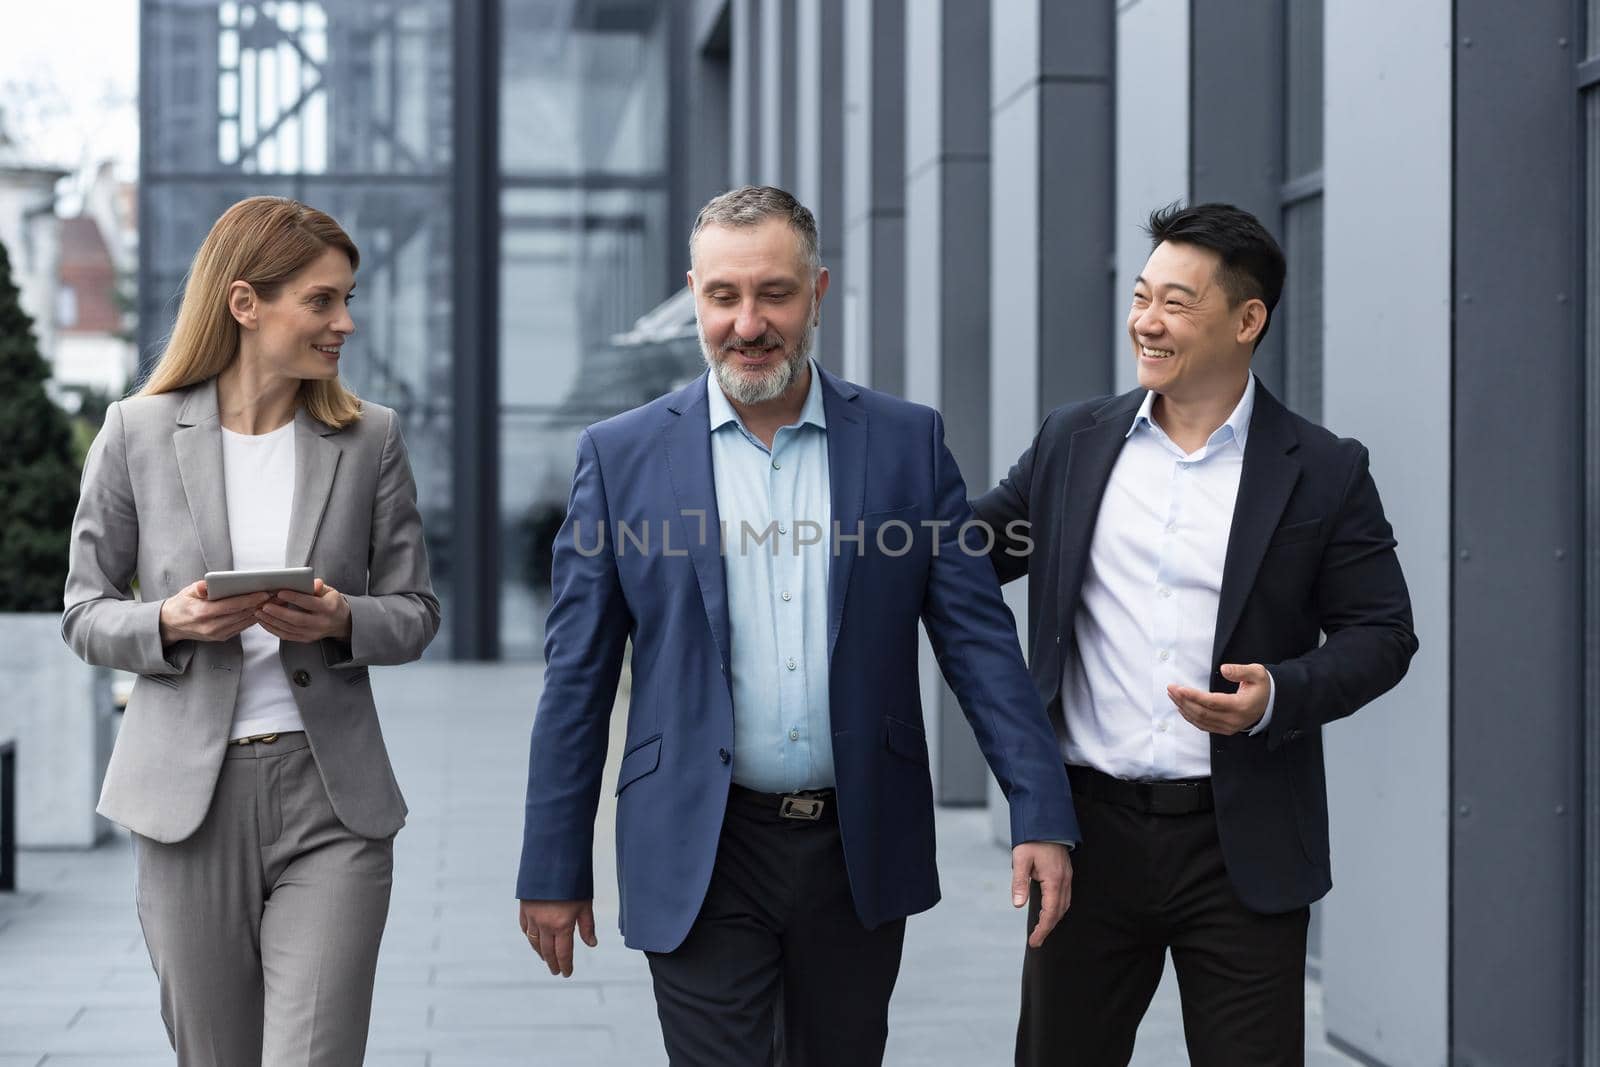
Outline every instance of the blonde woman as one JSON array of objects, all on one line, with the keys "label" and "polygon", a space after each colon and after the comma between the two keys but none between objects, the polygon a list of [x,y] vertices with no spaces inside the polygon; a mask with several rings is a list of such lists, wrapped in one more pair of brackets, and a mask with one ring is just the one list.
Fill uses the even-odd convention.
[{"label": "blonde woman", "polygon": [[[181,1065],[359,1064],[365,1048],[376,960],[390,895],[394,838],[407,812],[382,740],[367,668],[419,658],[439,626],[411,473],[395,412],[355,397],[338,379],[342,345],[355,328],[349,309],[360,255],[350,238],[330,216],[290,200],[258,196],[233,205],[214,225],[194,259],[170,343],[139,394],[112,405],[85,466],[65,595],[64,638],[83,660],[138,674],[97,810],[133,832],[138,913],[160,986],[162,1016]],[[203,577],[208,571],[314,567],[315,593],[280,591],[210,599]]]}]

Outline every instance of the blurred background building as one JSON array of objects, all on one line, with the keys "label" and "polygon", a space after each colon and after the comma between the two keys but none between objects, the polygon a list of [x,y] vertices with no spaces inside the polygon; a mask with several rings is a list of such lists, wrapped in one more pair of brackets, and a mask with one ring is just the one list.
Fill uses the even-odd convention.
[{"label": "blurred background building", "polygon": [[[684,382],[701,368],[682,285],[689,223],[706,197],[745,180],[787,185],[816,211],[835,284],[824,312],[821,361],[857,381],[939,406],[974,493],[1004,473],[1053,406],[1133,386],[1122,317],[1147,245],[1138,223],[1151,208],[1175,200],[1231,200],[1274,227],[1290,258],[1289,285],[1257,367],[1264,384],[1305,415],[1366,443],[1400,542],[1423,647],[1404,686],[1327,735],[1337,887],[1318,913],[1314,946],[1332,1039],[1373,1064],[1600,1064],[1600,91],[1600,0],[1340,0],[402,0],[142,0],[138,262],[139,354],[145,366],[158,354],[190,256],[223,208],[252,193],[291,194],[338,216],[364,250],[348,376],[358,390],[403,413],[448,626],[433,652],[466,660],[539,656],[550,538],[561,517],[579,428]],[[58,277],[62,366],[70,332],[110,323],[80,286],[128,248],[104,220],[49,232],[31,206],[52,180],[0,148],[0,239],[27,245],[35,293]],[[988,778],[929,656],[925,690],[938,793],[946,803],[984,803]]]}]

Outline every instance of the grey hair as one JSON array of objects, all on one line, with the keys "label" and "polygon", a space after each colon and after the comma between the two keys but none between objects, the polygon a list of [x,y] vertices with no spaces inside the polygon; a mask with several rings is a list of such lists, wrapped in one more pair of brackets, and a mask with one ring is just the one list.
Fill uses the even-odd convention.
[{"label": "grey hair", "polygon": [[812,212],[787,191],[776,187],[746,185],[728,191],[713,198],[699,212],[689,237],[689,247],[692,264],[695,242],[702,230],[711,225],[739,228],[755,226],[770,218],[783,218],[800,239],[802,255],[814,279],[821,269],[817,226]]}]

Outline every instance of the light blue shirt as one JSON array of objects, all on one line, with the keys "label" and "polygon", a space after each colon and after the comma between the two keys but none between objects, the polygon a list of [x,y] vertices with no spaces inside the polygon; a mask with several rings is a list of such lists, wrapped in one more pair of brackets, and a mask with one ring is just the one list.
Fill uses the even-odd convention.
[{"label": "light blue shirt", "polygon": [[[1152,417],[1156,393],[1148,393],[1126,433],[1126,442],[1112,469],[1099,510],[1075,624],[1075,644],[1064,666],[1063,707],[1066,731],[1062,752],[1067,762],[1090,766],[1118,777],[1140,780],[1209,777],[1211,736],[1187,722],[1165,692],[1174,683],[1209,692],[1212,654],[1223,573],[1255,397],[1253,375],[1230,416],[1196,452],[1185,453]],[[1269,679],[1269,697],[1264,716],[1251,732],[1265,730],[1272,716],[1276,685]]]},{"label": "light blue shirt", "polygon": [[826,427],[819,372],[813,362],[809,389],[798,423],[778,429],[770,450],[746,427],[711,373],[708,383],[712,467],[720,519],[729,616],[734,733],[733,780],[746,788],[775,793],[834,786],[828,686],[828,627],[831,503]]}]

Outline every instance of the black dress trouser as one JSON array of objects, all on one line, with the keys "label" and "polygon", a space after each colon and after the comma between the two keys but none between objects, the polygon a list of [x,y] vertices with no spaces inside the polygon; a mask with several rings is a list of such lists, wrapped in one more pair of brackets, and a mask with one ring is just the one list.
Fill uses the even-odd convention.
[{"label": "black dress trouser", "polygon": [[[1186,1042],[1193,1067],[1277,1067],[1304,1063],[1304,966],[1309,908],[1274,915],[1252,912],[1239,900],[1225,870],[1213,811],[1158,816],[1089,796],[1073,791],[1083,842],[1073,853],[1074,874],[1070,909],[1040,949],[1026,949],[1016,1055],[1017,1067],[1125,1067],[1132,1055],[1136,1032],[1162,976],[1166,952],[1171,951],[1179,985]],[[1036,885],[1028,928],[1037,921],[1039,903]]]},{"label": "black dress trouser", "polygon": [[817,821],[781,817],[778,797],[732,788],[707,896],[686,940],[672,953],[647,953],[666,1048],[672,1067],[875,1067],[882,1063],[887,1036],[888,1005],[899,968],[906,920],[898,919],[868,931],[857,918],[848,880],[833,797],[829,794]]}]

